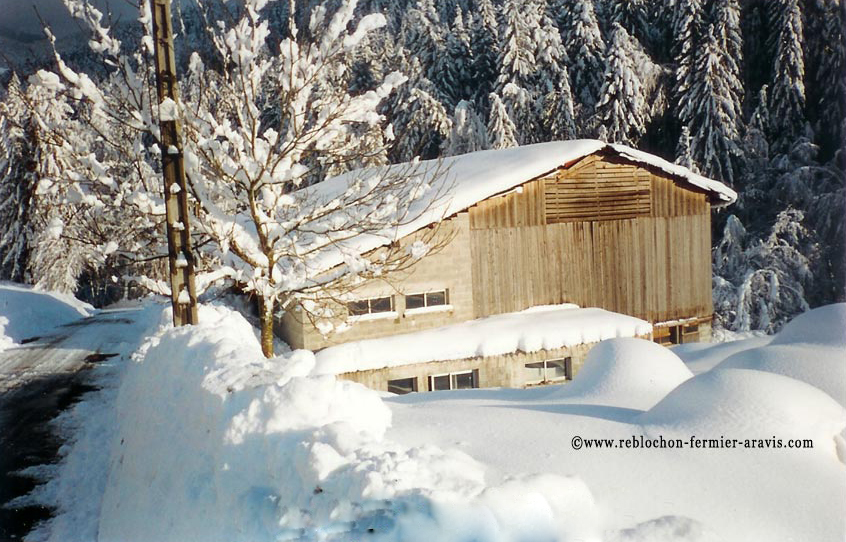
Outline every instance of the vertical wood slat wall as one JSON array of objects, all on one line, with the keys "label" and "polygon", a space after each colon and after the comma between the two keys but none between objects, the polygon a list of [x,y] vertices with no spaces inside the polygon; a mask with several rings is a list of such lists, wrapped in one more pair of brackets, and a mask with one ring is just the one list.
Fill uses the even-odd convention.
[{"label": "vertical wood slat wall", "polygon": [[[471,237],[474,313],[476,317],[515,311],[538,305],[571,302],[584,306],[596,306],[657,322],[711,314],[710,206],[705,194],[681,187],[673,181],[639,167],[591,157],[569,169],[526,184],[519,190],[481,202],[469,210]],[[548,185],[561,179],[570,189],[569,199],[580,212],[587,206],[577,198],[578,185],[585,181],[586,172],[592,172],[598,183],[628,175],[641,187],[648,182],[649,205],[624,206],[619,218],[592,220],[572,217],[579,213],[562,208],[563,197],[555,201],[556,223],[546,224]],[[596,190],[588,185],[585,198],[595,198]],[[600,203],[607,208],[612,199],[607,197]],[[570,175],[578,181],[570,183]]]}]

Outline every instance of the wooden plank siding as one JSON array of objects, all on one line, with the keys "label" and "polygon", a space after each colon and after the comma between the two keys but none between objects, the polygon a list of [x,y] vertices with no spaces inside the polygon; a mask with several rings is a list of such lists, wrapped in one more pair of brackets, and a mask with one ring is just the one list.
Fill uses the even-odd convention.
[{"label": "wooden plank siding", "polygon": [[[595,306],[657,322],[711,314],[710,207],[706,194],[678,186],[671,180],[631,164],[612,163],[600,157],[592,156],[569,168],[526,183],[518,190],[483,201],[469,209],[474,315],[480,317],[525,309],[537,305],[571,302],[584,306]],[[618,189],[620,210],[614,210],[615,199],[607,195]],[[591,204],[601,217],[581,215]],[[596,186],[612,183],[612,189],[598,195]],[[550,207],[550,193],[556,198]],[[583,194],[585,201],[579,202],[579,194]],[[646,194],[646,204],[639,200]],[[634,193],[627,187],[636,186]]]}]

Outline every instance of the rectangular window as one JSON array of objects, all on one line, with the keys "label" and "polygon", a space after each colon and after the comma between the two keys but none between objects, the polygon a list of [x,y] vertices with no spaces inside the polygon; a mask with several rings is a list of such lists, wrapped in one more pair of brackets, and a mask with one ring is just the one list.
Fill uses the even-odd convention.
[{"label": "rectangular window", "polygon": [[436,391],[451,390],[451,382],[450,375],[448,374],[446,375],[430,376],[430,391]]},{"label": "rectangular window", "polygon": [[474,389],[479,387],[478,370],[466,371],[440,375],[435,375],[429,376],[429,387],[430,391],[456,390],[459,389]]},{"label": "rectangular window", "polygon": [[411,294],[405,296],[406,310],[410,310],[428,307],[448,305],[448,290],[441,290],[439,291]]},{"label": "rectangular window", "polygon": [[392,296],[374,298],[352,301],[347,303],[347,307],[350,315],[355,316],[377,313],[384,312],[389,312],[393,310],[393,299]]},{"label": "rectangular window", "polygon": [[573,376],[572,371],[572,357],[567,358],[547,360],[540,362],[535,362],[524,365],[524,381],[528,384],[535,384],[568,380],[572,380]]},{"label": "rectangular window", "polygon": [[398,394],[400,395],[418,391],[417,382],[417,378],[409,378],[390,380],[388,382],[388,392]]}]

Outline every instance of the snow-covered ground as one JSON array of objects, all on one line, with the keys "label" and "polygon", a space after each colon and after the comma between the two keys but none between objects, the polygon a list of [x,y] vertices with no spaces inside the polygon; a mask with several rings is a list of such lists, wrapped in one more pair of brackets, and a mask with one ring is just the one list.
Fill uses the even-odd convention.
[{"label": "snow-covered ground", "polygon": [[[841,433],[846,425],[843,397],[828,383],[846,381],[846,304],[807,313],[766,344],[681,351],[698,359],[687,365],[672,351],[639,339],[613,339],[596,346],[574,383],[524,390],[488,389],[389,396],[315,371],[315,356],[303,350],[265,361],[252,327],[238,314],[224,307],[202,306],[199,326],[171,329],[167,310],[157,315],[159,326],[105,385],[69,414],[65,425],[79,429],[53,479],[37,497],[58,507],[59,516],[36,532],[32,540],[211,541],[317,540],[488,541],[842,541],[846,532],[846,448]],[[740,447],[703,449],[689,446],[699,439],[740,440]],[[788,439],[808,439],[813,448],[789,449]],[[592,439],[611,439],[613,448],[600,450]],[[663,441],[684,447],[645,447]]]}]

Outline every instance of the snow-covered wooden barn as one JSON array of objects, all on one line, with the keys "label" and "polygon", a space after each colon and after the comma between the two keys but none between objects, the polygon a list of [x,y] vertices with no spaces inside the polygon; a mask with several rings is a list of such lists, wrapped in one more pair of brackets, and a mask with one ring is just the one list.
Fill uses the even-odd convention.
[{"label": "snow-covered wooden barn", "polygon": [[[652,155],[627,147],[589,139],[479,152],[451,158],[431,167],[442,193],[436,204],[396,231],[400,243],[411,247],[425,229],[437,221],[450,240],[443,248],[419,260],[407,272],[362,284],[333,306],[333,332],[324,334],[294,310],[279,320],[278,331],[292,347],[316,350],[325,370],[380,388],[423,390],[462,387],[509,386],[572,377],[591,343],[614,336],[651,336],[662,342],[685,342],[709,335],[713,310],[711,296],[711,207],[733,203],[737,194],[724,185]],[[545,328],[542,334],[531,331],[547,320],[559,322],[558,330]],[[326,190],[338,189],[344,178],[326,180]],[[388,241],[369,239],[372,250]],[[413,334],[384,341],[376,339]]]}]

